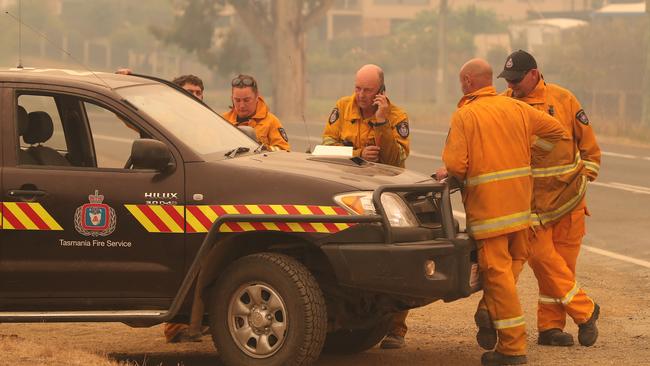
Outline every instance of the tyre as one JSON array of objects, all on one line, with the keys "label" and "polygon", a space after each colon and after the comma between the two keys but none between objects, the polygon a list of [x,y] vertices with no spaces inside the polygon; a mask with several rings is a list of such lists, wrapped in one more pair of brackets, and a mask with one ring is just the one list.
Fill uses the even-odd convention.
[{"label": "tyre", "polygon": [[322,349],[326,335],[327,317],[325,301],[322,292],[313,276],[304,265],[289,256],[272,253],[258,253],[238,259],[227,268],[211,291],[208,310],[213,341],[222,361],[227,365],[255,365],[264,366],[287,365],[309,365],[317,359]]},{"label": "tyre", "polygon": [[367,328],[361,329],[341,329],[327,334],[323,352],[331,354],[353,354],[365,351],[373,347],[377,344],[384,338],[388,331],[391,323],[391,316],[384,316],[376,320],[372,325]]}]

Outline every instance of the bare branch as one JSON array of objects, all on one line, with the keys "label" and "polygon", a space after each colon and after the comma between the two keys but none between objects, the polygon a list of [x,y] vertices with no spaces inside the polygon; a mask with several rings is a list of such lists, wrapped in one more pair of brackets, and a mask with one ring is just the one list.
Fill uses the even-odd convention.
[{"label": "bare branch", "polygon": [[318,6],[312,9],[309,13],[304,16],[303,26],[303,30],[306,31],[312,27],[318,24],[318,22],[326,13],[330,8],[334,4],[335,0],[321,0]]}]

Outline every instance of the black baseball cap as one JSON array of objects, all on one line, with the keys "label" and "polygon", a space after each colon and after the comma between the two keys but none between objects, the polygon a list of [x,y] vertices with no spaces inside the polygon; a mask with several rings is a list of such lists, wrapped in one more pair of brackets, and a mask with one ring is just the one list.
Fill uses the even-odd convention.
[{"label": "black baseball cap", "polygon": [[498,78],[503,78],[507,80],[514,80],[521,79],[529,70],[538,68],[535,58],[530,54],[522,50],[517,50],[509,55],[506,60],[503,71],[498,76]]}]

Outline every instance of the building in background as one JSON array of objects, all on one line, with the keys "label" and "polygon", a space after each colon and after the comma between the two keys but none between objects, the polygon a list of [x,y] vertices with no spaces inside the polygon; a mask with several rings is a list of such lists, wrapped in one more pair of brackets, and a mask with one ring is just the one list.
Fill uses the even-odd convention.
[{"label": "building in background", "polygon": [[[436,11],[440,4],[440,0],[338,0],[326,16],[325,39],[329,40],[341,37],[375,37],[388,35],[397,26],[405,21],[415,18],[416,14],[422,11]],[[449,9],[457,9],[465,7],[474,6],[480,9],[493,11],[501,20],[520,22],[528,19],[563,18],[588,19],[594,10],[599,8],[603,4],[603,0],[485,0],[454,0],[448,2]]]}]

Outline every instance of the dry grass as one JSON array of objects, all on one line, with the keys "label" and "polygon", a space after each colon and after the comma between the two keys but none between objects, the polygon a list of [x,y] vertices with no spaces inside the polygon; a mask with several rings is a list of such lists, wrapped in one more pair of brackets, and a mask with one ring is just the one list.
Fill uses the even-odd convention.
[{"label": "dry grass", "polygon": [[23,339],[15,335],[0,335],[0,365],[25,366],[97,366],[139,366],[133,363],[118,362],[111,360],[104,356],[80,350],[70,349],[62,349],[50,345],[37,343]]}]

